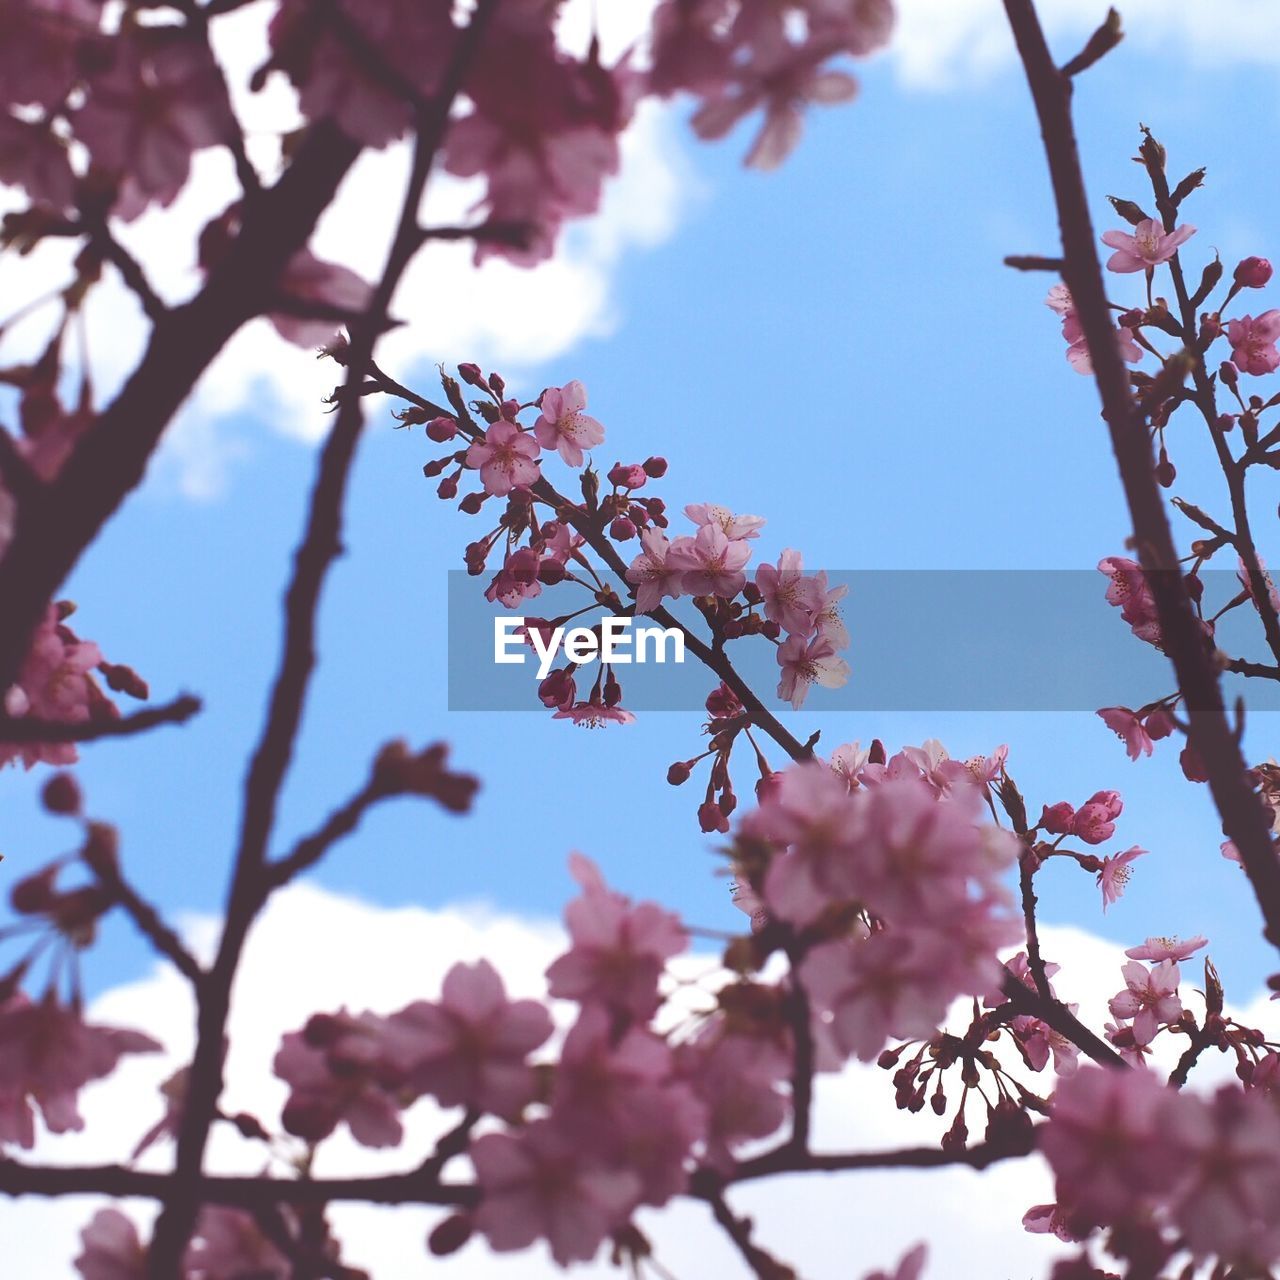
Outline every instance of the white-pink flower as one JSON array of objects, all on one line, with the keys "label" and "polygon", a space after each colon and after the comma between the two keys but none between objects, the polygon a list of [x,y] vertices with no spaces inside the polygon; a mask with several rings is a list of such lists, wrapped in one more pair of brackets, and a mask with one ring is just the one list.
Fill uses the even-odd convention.
[{"label": "white-pink flower", "polygon": [[483,442],[472,443],[467,452],[466,466],[479,470],[482,484],[487,492],[496,496],[506,496],[513,488],[530,486],[538,480],[540,473],[538,461],[540,450],[534,438],[506,419],[500,419],[488,428]]},{"label": "white-pink flower", "polygon": [[684,509],[685,515],[698,526],[714,525],[721,529],[730,540],[755,539],[761,529],[766,522],[763,517],[752,515],[736,515],[725,507],[715,504],[688,504]]},{"label": "white-pink flower", "polygon": [[586,1157],[577,1144],[550,1121],[542,1118],[513,1133],[486,1133],[475,1139],[468,1148],[483,1199],[475,1212],[475,1225],[495,1251],[506,1252],[527,1248],[540,1238],[546,1238],[554,1260],[562,1266],[593,1258],[603,1240],[626,1221],[641,1196],[640,1179],[631,1171],[604,1167]]},{"label": "white-pink flower", "polygon": [[388,1020],[396,1038],[393,1053],[403,1067],[409,1089],[434,1096],[442,1106],[466,1106],[514,1119],[535,1094],[535,1076],[527,1056],[547,1040],[553,1028],[549,1013],[535,1000],[508,1001],[499,974],[485,959],[474,964],[456,963],[445,976],[440,1002],[416,1001]]},{"label": "white-pink flower", "polygon": [[804,573],[801,553],[793,549],[783,549],[776,566],[766,563],[757,567],[755,581],[762,595],[766,618],[776,622],[788,633],[808,636],[814,629],[818,613],[826,606],[826,593],[816,577]]},{"label": "white-pink flower", "polygon": [[541,413],[534,426],[535,438],[544,449],[556,449],[565,463],[573,467],[583,466],[584,451],[602,443],[605,435],[604,427],[594,418],[583,412],[588,401],[582,381],[572,380],[560,388],[549,388],[543,394],[540,404]]},{"label": "white-pink flower", "polygon": [[798,710],[803,703],[811,686],[817,684],[826,688],[838,688],[847,683],[851,672],[848,662],[836,654],[832,641],[821,634],[809,641],[801,634],[791,634],[777,649],[777,661],[782,670],[777,692],[779,697],[790,702],[793,708]]},{"label": "white-pink flower", "polygon": [[681,590],[690,595],[715,595],[729,600],[742,589],[746,580],[742,570],[752,552],[744,540],[729,538],[719,524],[708,523],[702,526],[695,537],[678,537],[668,548],[665,562],[668,569],[681,571]]},{"label": "white-pink flower", "polygon": [[1107,268],[1113,272],[1128,273],[1152,268],[1171,259],[1177,251],[1197,230],[1193,225],[1185,224],[1168,233],[1156,219],[1147,218],[1137,224],[1132,234],[1117,230],[1105,232],[1100,239],[1115,251],[1107,263]]},{"label": "white-pink flower", "polygon": [[1110,999],[1109,1008],[1114,1017],[1131,1021],[1135,1042],[1140,1045],[1150,1044],[1160,1027],[1176,1021],[1183,1013],[1178,991],[1181,974],[1175,961],[1163,960],[1149,970],[1139,960],[1132,960],[1121,967],[1127,989]]},{"label": "white-pink flower", "polygon": [[682,571],[667,565],[667,553],[671,544],[664,533],[654,526],[640,532],[641,553],[633,560],[626,573],[627,582],[636,587],[636,610],[640,613],[648,613],[658,606],[663,598],[678,598],[681,593]]},{"label": "white-pink flower", "polygon": [[1207,945],[1207,938],[1197,935],[1184,941],[1175,936],[1148,937],[1142,945],[1127,949],[1124,954],[1131,959],[1154,962],[1186,960],[1196,951]]},{"label": "white-pink flower", "polygon": [[1227,335],[1232,351],[1232,361],[1241,372],[1259,376],[1273,372],[1280,364],[1280,353],[1277,349],[1277,341],[1280,337],[1280,310],[1272,309],[1257,317],[1245,316],[1228,322]]}]

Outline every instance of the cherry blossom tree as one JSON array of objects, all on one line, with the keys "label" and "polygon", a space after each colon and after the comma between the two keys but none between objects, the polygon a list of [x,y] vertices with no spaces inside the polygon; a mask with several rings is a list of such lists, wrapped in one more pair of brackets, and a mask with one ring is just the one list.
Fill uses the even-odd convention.
[{"label": "cherry blossom tree", "polygon": [[[356,1277],[327,1211],[350,1201],[437,1209],[422,1256],[456,1253],[475,1235],[501,1253],[544,1243],[564,1267],[609,1249],[637,1269],[653,1260],[635,1213],[686,1197],[704,1203],[754,1276],[795,1276],[730,1202],[737,1186],[786,1174],[971,1166],[1044,1157],[1056,1178],[1056,1202],[1026,1206],[1022,1226],[1075,1244],[1053,1279],[1263,1276],[1280,1260],[1280,1040],[1229,1015],[1204,939],[1149,938],[1128,950],[1105,1028],[1090,1028],[1056,993],[1037,927],[1038,873],[1054,858],[1094,878],[1106,908],[1141,874],[1142,846],[1107,852],[1125,815],[1120,790],[1027,803],[1005,746],[959,761],[935,741],[891,751],[877,740],[820,754],[776,717],[848,678],[843,590],[788,547],[775,564],[751,562],[763,518],[694,499],[662,453],[606,467],[608,388],[519,388],[471,363],[416,388],[377,362],[397,286],[424,244],[459,239],[522,266],[547,258],[567,221],[593,213],[642,99],[686,96],[697,136],[717,140],[746,116],[757,123],[747,163],[774,169],[798,142],[805,109],[854,97],[853,63],[891,39],[890,0],[660,0],[645,42],[612,64],[564,46],[551,0],[479,0],[467,7],[406,0],[2,0],[0,179],[28,197],[2,224],[6,248],[31,255],[70,240],[71,275],[33,305],[54,309],[53,337],[37,360],[3,368],[17,419],[0,437],[0,759],[31,771],[45,808],[75,827],[76,853],[10,883],[12,959],[0,977],[0,1193],[98,1196],[75,1266],[86,1280]],[[274,894],[318,865],[374,805],[412,795],[465,815],[480,784],[441,744],[387,743],[352,795],[284,851],[276,815],[316,661],[317,608],[339,544],[352,462],[366,422],[387,425],[390,417],[432,451],[423,472],[477,530],[460,560],[490,602],[569,611],[525,619],[523,641],[538,646],[573,618],[600,634],[604,617],[648,617],[677,632],[707,675],[705,742],[676,746],[666,783],[695,786],[689,828],[721,834],[742,921],[695,1016],[680,1008],[671,975],[694,931],[660,903],[629,901],[576,853],[565,951],[547,968],[544,1000],[512,999],[489,961],[454,964],[443,983],[395,1012],[319,1008],[300,1026],[283,1026],[270,1071],[289,1088],[279,1117],[223,1111],[223,1067],[232,991],[248,932]],[[1279,394],[1251,381],[1280,369],[1280,309],[1245,301],[1273,275],[1260,256],[1226,269],[1188,220],[1203,170],[1173,182],[1164,146],[1142,130],[1143,191],[1115,199],[1098,234],[1070,114],[1073,82],[1122,39],[1114,11],[1065,65],[1051,55],[1032,0],[1003,0],[1042,131],[1061,248],[1007,259],[1016,270],[1047,275],[1071,370],[1094,379],[1133,525],[1129,546],[1100,562],[1099,592],[1136,636],[1168,656],[1173,690],[1150,704],[1098,710],[1132,759],[1178,747],[1189,786],[1207,785],[1222,821],[1224,855],[1248,876],[1267,940],[1280,948],[1280,769],[1246,762],[1220,676],[1280,680],[1280,601],[1250,531],[1249,480],[1280,463]],[[59,590],[140,478],[167,425],[231,335],[259,316],[300,347],[321,346],[338,383],[285,604],[281,659],[250,761],[222,931],[211,963],[200,963],[126,870],[118,829],[94,810],[70,768],[92,741],[183,722],[201,709],[190,695],[153,705],[143,677],[77,634]],[[157,1119],[115,1163],[87,1168],[33,1162],[36,1134],[81,1128],[79,1094],[130,1055],[158,1052],[164,1033],[86,1021],[76,965],[111,912],[121,912],[190,985],[199,1011],[195,1053],[156,1098]],[[374,282],[308,248],[315,225],[362,152],[408,141],[413,157],[385,267]],[[835,1152],[814,1150],[814,1078],[857,1060],[884,1068],[886,1105],[949,1118],[940,1145]],[[187,191],[195,155],[228,153],[240,190],[229,206],[210,208],[191,255],[202,280],[183,302],[162,299],[118,229]],[[79,313],[110,273],[131,290],[151,325],[145,353],[117,395],[99,403],[88,358],[70,354]],[[589,683],[573,654],[528,690],[551,716],[605,731],[602,750],[615,749],[634,715],[607,660]],[[1230,512],[1171,499],[1194,538],[1179,556],[1164,494],[1178,479],[1165,434],[1177,413],[1204,421],[1222,467]],[[219,25],[248,2],[270,9],[270,58],[242,83],[216,52]],[[235,103],[270,84],[287,85],[304,122],[265,150],[247,137]],[[403,1173],[313,1177],[315,1152],[339,1130],[367,1148],[405,1149]],[[421,201],[437,171],[484,181],[477,218],[463,226],[424,226]],[[268,1169],[257,1177],[212,1172],[209,1135],[223,1125],[262,1147]],[[1232,609],[1255,614],[1270,663],[1225,653],[1215,626]],[[773,646],[778,686],[754,689],[739,671],[745,646]],[[412,1149],[404,1117],[423,1101],[445,1116],[430,1152]],[[1209,1093],[1184,1087],[1211,1050],[1234,1064],[1236,1082]],[[1221,604],[1208,599],[1202,569],[1225,552],[1239,590]],[[923,1245],[869,1276],[916,1280],[929,1265]],[[150,1239],[113,1202],[133,1196],[161,1206]],[[143,1172],[133,1161],[147,1147],[173,1150],[168,1172]],[[1172,1074],[1150,1065],[1157,1040],[1180,1048]],[[1204,992],[1183,991],[1186,964],[1203,962]]]}]

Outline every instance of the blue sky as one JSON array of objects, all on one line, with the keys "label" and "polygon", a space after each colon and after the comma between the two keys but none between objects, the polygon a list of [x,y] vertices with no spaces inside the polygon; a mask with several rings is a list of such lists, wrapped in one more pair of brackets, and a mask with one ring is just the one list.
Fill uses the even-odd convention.
[{"label": "blue sky", "polygon": [[[742,171],[746,134],[709,148],[673,127],[664,162],[697,178],[666,241],[622,253],[609,263],[608,336],[587,337],[550,360],[499,366],[525,393],[580,377],[608,434],[600,462],[665,454],[672,468],[656,489],[672,507],[708,500],[767,516],[761,556],[799,546],[810,564],[840,569],[1087,568],[1122,549],[1126,518],[1090,382],[1068,369],[1054,316],[1040,304],[1050,280],[1003,269],[1003,254],[1054,250],[1053,212],[1028,96],[1011,63],[937,89],[910,86],[889,59],[868,67],[859,103],[812,114],[802,147],[776,176]],[[450,741],[456,763],[485,779],[474,817],[459,819],[404,801],[381,810],[316,873],[321,884],[383,904],[485,901],[507,910],[551,917],[571,893],[565,855],[583,848],[629,893],[660,898],[708,927],[737,927],[709,840],[696,831],[694,787],[668,788],[666,764],[697,752],[699,716],[651,713],[629,729],[585,733],[538,712],[465,715],[446,711],[443,593],[473,523],[437,499],[419,471],[427,450],[375,407],[355,474],[344,558],[330,580],[321,620],[321,662],[281,817],[277,851],[313,827],[362,780],[376,746],[390,737]],[[280,599],[316,461],[264,392],[211,428],[242,451],[216,497],[191,502],[163,464],[96,545],[69,586],[83,632],[146,675],[160,699],[187,688],[206,698],[206,712],[186,728],[88,750],[81,773],[93,815],[121,824],[125,865],[138,885],[172,914],[218,910],[238,817],[241,780],[279,652]],[[824,714],[821,692],[792,723],[801,736],[820,727],[824,746],[879,736],[893,747],[937,736],[958,756],[1010,744],[1010,768],[1033,807],[1114,786],[1127,800],[1112,852],[1136,843],[1148,848],[1127,897],[1104,918],[1091,879],[1054,865],[1044,874],[1043,915],[1131,945],[1150,933],[1206,931],[1229,990],[1243,998],[1257,989],[1267,961],[1242,876],[1218,856],[1218,829],[1206,791],[1183,782],[1170,744],[1136,765],[1093,715]],[[1274,130],[1277,101],[1268,67],[1220,64],[1138,39],[1088,74],[1078,91],[1079,127],[1099,230],[1109,225],[1104,194],[1144,195],[1132,155],[1140,119],[1155,128],[1179,171],[1207,164],[1210,178],[1187,211],[1201,230],[1187,250],[1196,265],[1217,246],[1228,264],[1248,252],[1280,257],[1276,177],[1252,141]],[[5,866],[14,878],[63,851],[74,832],[38,813],[34,776],[0,774]],[[110,922],[86,972],[98,990],[143,971],[150,959],[123,923]],[[1218,497],[1209,463],[1188,419],[1171,436],[1181,493],[1208,506]],[[1260,715],[1250,726],[1249,754],[1263,760],[1274,751],[1275,718]],[[548,290],[531,322],[555,327],[557,309],[577,304]],[[1274,494],[1257,496],[1266,555]],[[393,370],[427,387],[430,364]],[[1133,280],[1116,280],[1115,298],[1135,297]],[[439,349],[439,358],[468,359],[473,351]],[[1164,689],[1134,689],[1135,703]]]}]

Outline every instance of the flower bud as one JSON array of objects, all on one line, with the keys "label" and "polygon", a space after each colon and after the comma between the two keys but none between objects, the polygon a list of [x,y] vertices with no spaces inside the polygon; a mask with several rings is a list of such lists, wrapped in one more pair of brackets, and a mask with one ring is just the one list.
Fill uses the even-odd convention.
[{"label": "flower bud", "polygon": [[483,375],[478,365],[468,362],[459,364],[458,371],[464,382],[477,387],[487,388],[488,384]]},{"label": "flower bud", "polygon": [[438,487],[437,491],[439,498],[446,500],[450,500],[456,497],[458,489],[458,481],[456,476],[450,476],[443,479]]},{"label": "flower bud", "polygon": [[665,475],[668,469],[668,464],[665,458],[658,456],[647,458],[643,465],[643,469],[649,477],[656,479]]},{"label": "flower bud", "polygon": [[478,514],[488,494],[481,492],[473,492],[466,495],[458,507],[463,513],[471,515]]},{"label": "flower bud", "polygon": [[1263,288],[1270,280],[1273,273],[1272,265],[1267,259],[1255,256],[1250,256],[1241,261],[1235,268],[1234,281],[1241,288]]},{"label": "flower bud", "polygon": [[435,1226],[428,1236],[428,1248],[432,1255],[440,1257],[448,1256],[458,1251],[467,1243],[473,1232],[472,1218],[466,1213],[457,1213],[450,1216]]},{"label": "flower bud", "polygon": [[674,786],[680,786],[690,778],[692,770],[692,762],[686,761],[673,763],[669,768],[666,775],[668,783]]},{"label": "flower bud", "polygon": [[439,443],[444,443],[453,439],[457,434],[457,422],[451,417],[442,415],[434,418],[426,424],[426,433],[430,439]]},{"label": "flower bud", "polygon": [[69,773],[60,772],[56,774],[45,783],[41,795],[42,804],[47,811],[54,814],[75,816],[81,812],[82,796],[77,780]]},{"label": "flower bud", "polygon": [[629,540],[635,537],[637,531],[634,523],[628,516],[618,516],[610,525],[610,536],[616,541],[620,542]]}]

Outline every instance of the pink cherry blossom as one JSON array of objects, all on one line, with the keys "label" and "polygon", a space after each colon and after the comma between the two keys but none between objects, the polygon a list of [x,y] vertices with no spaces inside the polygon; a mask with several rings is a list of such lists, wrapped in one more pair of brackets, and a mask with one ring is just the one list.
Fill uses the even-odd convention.
[{"label": "pink cherry blossom", "polygon": [[1072,832],[1087,844],[1094,845],[1103,843],[1111,838],[1115,829],[1115,820],[1122,812],[1123,804],[1119,793],[1113,790],[1098,791],[1075,812],[1071,827]]},{"label": "pink cherry blossom", "polygon": [[[61,622],[58,608],[50,604],[36,632],[15,684],[9,688],[3,700],[5,712],[14,718],[27,717],[67,723],[84,723],[94,719],[113,719],[119,712],[96,685],[91,673],[103,660],[97,644],[80,640]],[[40,762],[61,765],[75,763],[79,757],[74,743],[0,743],[0,766],[20,758],[27,770]]]},{"label": "pink cherry blossom", "polygon": [[1173,1216],[1194,1254],[1265,1267],[1280,1256],[1280,1230],[1275,1211],[1280,1201],[1280,1118],[1273,1103],[1265,1094],[1245,1091],[1229,1084],[1208,1100],[1182,1093],[1168,1109],[1169,1134],[1176,1151],[1180,1182],[1174,1201]]},{"label": "pink cherry blossom", "polygon": [[746,1142],[766,1138],[778,1130],[788,1114],[787,1099],[778,1087],[790,1080],[791,1058],[785,1045],[758,1035],[742,1034],[730,1029],[724,1021],[715,1020],[708,1022],[694,1040],[676,1050],[680,1074],[689,1080],[706,1109],[705,1162],[726,1173],[733,1168],[733,1152]]},{"label": "pink cherry blossom", "polygon": [[79,75],[78,55],[84,47],[96,44],[102,22],[101,6],[91,0],[4,0],[0,5],[0,29],[5,33],[0,45],[0,83],[4,104],[53,108],[63,100]]},{"label": "pink cherry blossom", "polygon": [[34,123],[19,119],[0,110],[0,182],[22,188],[34,202],[48,205],[59,211],[66,211],[74,205],[76,179],[70,163],[67,144],[44,122]]},{"label": "pink cherry blossom", "polygon": [[751,554],[750,548],[743,540],[731,539],[718,524],[706,524],[701,527],[695,537],[681,537],[672,542],[666,554],[666,567],[682,572],[681,591],[691,595],[716,595],[729,600],[741,590],[746,580],[742,570]]},{"label": "pink cherry blossom", "polygon": [[73,1262],[83,1280],[145,1280],[147,1272],[147,1254],[132,1220],[114,1208],[98,1211],[80,1233],[82,1250]]},{"label": "pink cherry blossom", "polygon": [[1104,722],[1126,745],[1128,755],[1131,760],[1136,760],[1143,754],[1150,756],[1153,751],[1153,742],[1142,722],[1129,707],[1107,707],[1098,710],[1097,714]]},{"label": "pink cherry blossom", "polygon": [[766,617],[778,623],[785,632],[807,636],[813,631],[818,613],[826,605],[825,592],[816,578],[803,573],[801,552],[786,548],[781,554],[777,565],[763,564],[757,568],[755,582],[762,595]]},{"label": "pink cherry blossom", "polygon": [[273,1063],[273,1072],[291,1087],[282,1117],[285,1129],[314,1143],[329,1135],[344,1121],[355,1140],[365,1147],[379,1148],[397,1145],[403,1136],[397,1093],[403,1086],[403,1066],[393,1059],[387,1021],[369,1012],[354,1016],[341,1009],[337,1015],[313,1017],[302,1031],[284,1035]]},{"label": "pink cherry blossom", "polygon": [[838,688],[848,682],[851,671],[848,661],[836,655],[832,641],[820,635],[808,641],[803,634],[792,634],[778,647],[776,657],[782,672],[777,691],[779,697],[791,703],[793,709],[800,709],[813,683],[828,688]]},{"label": "pink cherry blossom", "polygon": [[541,1118],[515,1132],[486,1133],[472,1141],[468,1153],[474,1165],[482,1199],[475,1213],[475,1225],[495,1251],[508,1252],[527,1248],[539,1239],[547,1239],[554,1260],[562,1266],[593,1258],[603,1240],[625,1222],[640,1198],[641,1180],[631,1171],[603,1167],[586,1159],[576,1143],[549,1120]]},{"label": "pink cherry blossom", "polygon": [[1061,1081],[1055,1093],[1050,1120],[1041,1133],[1039,1145],[1054,1171],[1059,1205],[1081,1219],[1099,1224],[1117,1221],[1169,1188],[1176,1172],[1167,1135],[1165,1100],[1171,1094],[1156,1076],[1145,1069],[1118,1070],[1088,1065]]},{"label": "pink cherry blossom", "polygon": [[834,587],[828,587],[826,570],[822,570],[815,576],[825,596],[814,621],[818,635],[829,640],[837,650],[847,648],[850,643],[850,635],[840,611],[840,601],[848,594],[848,584],[839,584]]},{"label": "pink cherry blossom", "polygon": [[1227,331],[1232,361],[1241,372],[1258,376],[1270,373],[1280,366],[1280,354],[1275,343],[1280,336],[1280,310],[1272,309],[1257,317],[1245,316],[1228,322]]},{"label": "pink cherry blossom", "polygon": [[1155,600],[1145,572],[1135,561],[1124,557],[1107,557],[1099,562],[1098,569],[1110,579],[1106,594],[1107,602],[1120,608],[1122,616],[1139,638],[1157,647],[1161,646],[1162,639]]},{"label": "pink cherry blossom", "polygon": [[846,785],[851,789],[859,786],[859,775],[862,769],[869,761],[870,749],[862,749],[858,741],[840,746],[832,753],[829,763],[832,770],[845,781]]},{"label": "pink cherry blossom", "polygon": [[1180,973],[1176,961],[1164,960],[1149,969],[1136,959],[1121,966],[1127,989],[1110,999],[1109,1008],[1112,1015],[1123,1020],[1132,1020],[1133,1037],[1140,1046],[1151,1043],[1160,1027],[1176,1021],[1183,1011],[1178,992]]},{"label": "pink cherry blossom", "polygon": [[1050,806],[1042,806],[1042,814],[1038,825],[1051,834],[1071,834],[1076,812],[1069,803],[1062,801]]},{"label": "pink cherry blossom", "polygon": [[1031,1207],[1024,1215],[1022,1221],[1025,1231],[1034,1234],[1052,1234],[1064,1242],[1071,1242],[1077,1239],[1070,1229],[1065,1217],[1056,1204],[1042,1204]]},{"label": "pink cherry blossom", "polygon": [[1105,857],[1102,868],[1097,872],[1097,881],[1102,893],[1104,911],[1121,896],[1132,874],[1130,864],[1138,857],[1144,855],[1147,851],[1135,846],[1122,853]]},{"label": "pink cherry blossom", "polygon": [[377,60],[382,60],[426,98],[432,94],[449,56],[455,34],[447,7],[419,4],[409,0],[339,0],[341,18],[373,52],[373,59],[362,57],[349,34],[304,0],[285,0],[269,26],[275,67],[286,72],[299,91],[299,106],[309,121],[333,120],[349,138],[369,146],[382,147],[404,133],[411,121],[411,108],[402,91],[377,69]]},{"label": "pink cherry blossom", "polygon": [[[1055,1074],[1062,1077],[1070,1076],[1078,1069],[1080,1049],[1076,1044],[1041,1020],[1030,1016],[1018,1016],[1009,1024],[1032,1071],[1041,1071],[1052,1060]],[[1077,1006],[1073,1004],[1067,1006],[1072,1013],[1076,1012]]]},{"label": "pink cherry blossom", "polygon": [[681,593],[682,572],[667,565],[667,554],[670,544],[665,534],[655,527],[640,532],[641,553],[633,560],[626,573],[627,582],[636,587],[636,610],[640,613],[648,613],[658,606],[664,598],[678,598]]},{"label": "pink cherry blossom", "polygon": [[168,207],[186,183],[193,152],[227,141],[233,126],[224,80],[205,40],[183,26],[132,26],[110,43],[111,57],[105,69],[94,73],[83,105],[73,116],[74,129],[97,168],[125,181],[126,196],[117,211],[125,216],[136,215],[152,200]]},{"label": "pink cherry blossom", "polygon": [[602,442],[605,434],[603,426],[594,418],[584,413],[587,400],[585,388],[579,380],[572,380],[560,388],[550,388],[543,393],[540,404],[541,413],[534,426],[535,437],[542,448],[557,450],[565,463],[572,467],[581,467],[584,461],[584,449],[589,449]]},{"label": "pink cherry blossom", "polygon": [[[303,303],[321,304],[355,316],[362,314],[369,304],[373,291],[369,283],[347,267],[319,259],[308,249],[302,249],[291,259],[280,276],[278,287],[280,294]],[[283,338],[301,347],[320,347],[329,342],[343,323],[339,315],[328,319],[297,316],[279,310],[268,313],[268,319]]]},{"label": "pink cherry blossom", "polygon": [[608,888],[594,863],[580,854],[574,854],[569,865],[583,892],[566,907],[565,920],[573,945],[546,970],[550,995],[582,1002],[598,1002],[638,1020],[648,1019],[659,1005],[658,982],[668,959],[686,949],[689,937],[677,916],[647,901],[634,905],[624,896]]},{"label": "pink cherry blossom", "polygon": [[1137,224],[1132,235],[1118,230],[1106,231],[1101,238],[1104,244],[1116,251],[1107,262],[1107,268],[1113,272],[1126,273],[1148,269],[1170,260],[1178,250],[1196,231],[1195,227],[1185,224],[1168,233],[1156,219],[1147,218]]},{"label": "pink cherry blossom", "polygon": [[554,714],[552,719],[566,719],[578,727],[596,728],[611,724],[633,724],[636,718],[634,714],[618,705],[608,706],[597,695],[586,700],[560,706]]},{"label": "pink cherry blossom", "polygon": [[501,603],[505,608],[513,609],[526,600],[534,599],[541,594],[542,588],[539,577],[541,558],[531,546],[507,551],[502,569],[497,573],[484,594],[488,601]]},{"label": "pink cherry blossom", "polygon": [[472,443],[466,454],[466,465],[479,470],[482,483],[487,492],[496,496],[506,496],[514,487],[528,487],[538,480],[540,473],[538,462],[539,446],[531,435],[505,419],[500,419],[488,428],[483,442]]},{"label": "pink cherry blossom", "polygon": [[687,1188],[685,1162],[694,1144],[704,1137],[707,1112],[687,1081],[673,1077],[674,1059],[667,1042],[646,1028],[633,1026],[618,1036],[609,1013],[600,1005],[586,1005],[566,1037],[558,1064],[551,1103],[553,1122],[576,1141],[584,1154],[606,1165],[626,1169],[640,1178],[639,1201],[658,1207]]},{"label": "pink cherry blossom", "polygon": [[416,1001],[389,1019],[397,1040],[393,1053],[403,1067],[409,1089],[434,1096],[442,1106],[468,1106],[513,1120],[535,1094],[535,1077],[527,1056],[547,1040],[553,1027],[545,1007],[532,1000],[508,1001],[499,975],[486,960],[472,964],[456,963],[445,976],[440,1002]]},{"label": "pink cherry blossom", "polygon": [[756,538],[766,521],[763,517],[752,515],[736,515],[726,508],[715,504],[689,504],[684,509],[685,515],[697,525],[701,527],[712,525],[719,528],[728,539],[736,541]]},{"label": "pink cherry blossom", "polygon": [[1142,960],[1154,962],[1186,960],[1196,951],[1207,945],[1207,938],[1197,935],[1184,941],[1174,936],[1148,937],[1142,945],[1127,949],[1125,955],[1134,960]]},{"label": "pink cherry blossom", "polygon": [[60,1004],[51,992],[35,1004],[19,991],[0,1004],[0,1148],[11,1143],[29,1149],[34,1143],[33,1107],[39,1107],[46,1128],[54,1134],[81,1130],[84,1124],[76,1106],[80,1090],[90,1082],[110,1076],[124,1055],[159,1052],[162,1046],[141,1032],[85,1024],[78,1011]]}]

